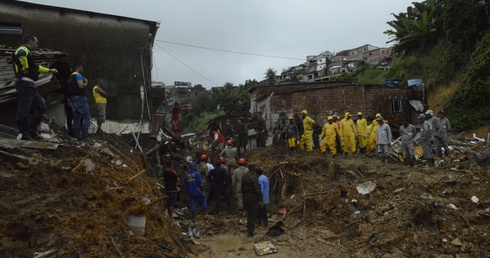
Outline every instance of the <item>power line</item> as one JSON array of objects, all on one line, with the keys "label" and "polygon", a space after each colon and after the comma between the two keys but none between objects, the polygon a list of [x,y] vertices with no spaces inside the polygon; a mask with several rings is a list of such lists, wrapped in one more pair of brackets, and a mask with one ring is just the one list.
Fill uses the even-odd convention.
[{"label": "power line", "polygon": [[189,66],[179,59],[163,48],[157,44],[155,42],[155,45],[161,49],[176,60],[185,66],[189,69],[203,78],[218,87],[219,87],[219,85],[198,72]]},{"label": "power line", "polygon": [[237,54],[248,55],[265,57],[282,59],[297,60],[304,61],[304,58],[299,58],[285,57],[279,56],[267,55],[252,53],[247,52],[235,51],[221,49],[205,47],[192,45],[167,41],[161,40],[154,40],[156,41],[164,43],[172,44],[176,45],[189,47],[203,49],[215,51],[225,52]]}]

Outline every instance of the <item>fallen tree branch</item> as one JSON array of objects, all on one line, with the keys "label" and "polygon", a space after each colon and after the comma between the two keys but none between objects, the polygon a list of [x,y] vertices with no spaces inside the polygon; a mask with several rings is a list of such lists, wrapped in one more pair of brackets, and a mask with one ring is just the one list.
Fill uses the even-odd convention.
[{"label": "fallen tree branch", "polygon": [[316,196],[326,194],[330,194],[331,192],[324,191],[326,192],[321,192],[315,193],[305,194],[304,197],[305,198]]},{"label": "fallen tree branch", "polygon": [[146,152],[143,154],[146,156],[150,155],[152,153],[160,148],[160,145],[158,144],[156,145],[150,149]]},{"label": "fallen tree branch", "polygon": [[31,159],[28,157],[23,155],[13,154],[3,151],[0,150],[0,154],[2,154],[8,157],[14,158],[26,161],[28,161]]},{"label": "fallen tree branch", "polygon": [[127,183],[131,181],[142,174],[146,172],[146,169],[144,169],[138,173],[130,178],[131,179],[129,179],[125,182]]},{"label": "fallen tree branch", "polygon": [[356,168],[355,167],[355,171],[359,173],[366,181],[367,179],[361,172],[361,171]]},{"label": "fallen tree branch", "polygon": [[112,243],[117,251],[121,258],[123,257],[123,255],[117,246],[112,236],[111,238],[110,236]]},{"label": "fallen tree branch", "polygon": [[452,147],[457,150],[464,152],[468,152],[472,154],[474,154],[479,153],[475,151],[470,149],[457,146],[455,146],[453,145]]}]

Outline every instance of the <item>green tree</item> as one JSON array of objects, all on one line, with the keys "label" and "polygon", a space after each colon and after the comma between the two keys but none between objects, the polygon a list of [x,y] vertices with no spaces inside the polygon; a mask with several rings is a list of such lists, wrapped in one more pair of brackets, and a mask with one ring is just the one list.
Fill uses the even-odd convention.
[{"label": "green tree", "polygon": [[390,70],[389,74],[396,74],[395,78],[404,80],[416,77],[423,79],[428,88],[434,85],[449,82],[468,65],[469,57],[475,48],[476,43],[482,38],[489,24],[488,15],[488,1],[470,0],[428,0],[418,3],[414,1],[413,6],[407,7],[407,11],[394,15],[395,20],[387,22],[392,28],[384,33],[391,37],[390,42],[395,42],[393,52],[397,55],[397,59]]},{"label": "green tree", "polygon": [[193,86],[192,91],[197,92],[207,91],[206,90],[201,84],[197,84]]},{"label": "green tree", "polygon": [[258,82],[254,79],[252,80],[246,80],[244,85],[243,85],[246,91],[247,90],[251,88],[260,86],[259,85],[259,82]]},{"label": "green tree", "polygon": [[393,29],[383,32],[392,38],[388,43],[393,42],[397,44],[393,47],[393,51],[398,54],[412,54],[418,51],[424,51],[434,46],[437,42],[440,23],[439,21],[441,1],[435,0],[428,0],[421,3],[413,2],[414,7],[407,7],[407,13],[392,14],[397,20],[387,22]]},{"label": "green tree", "polygon": [[445,104],[445,109],[452,124],[454,129],[458,131],[471,129],[490,124],[490,113],[487,111],[490,110],[490,76],[488,71],[490,71],[490,42],[490,33],[487,33],[478,45],[470,59],[471,60],[460,87],[455,91],[449,102]]},{"label": "green tree", "polygon": [[267,85],[271,86],[275,84],[277,81],[277,72],[273,68],[269,68],[265,73],[265,77],[264,78],[266,81]]},{"label": "green tree", "polygon": [[250,97],[245,86],[243,85],[234,87],[232,83],[227,82],[222,88],[215,89],[212,95],[210,109],[216,109],[221,110],[227,115],[240,113],[247,112],[250,108]]}]

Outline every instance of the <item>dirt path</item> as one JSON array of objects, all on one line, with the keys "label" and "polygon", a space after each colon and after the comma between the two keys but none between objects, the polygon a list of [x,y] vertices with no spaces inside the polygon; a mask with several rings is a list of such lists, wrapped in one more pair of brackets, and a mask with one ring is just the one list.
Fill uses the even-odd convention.
[{"label": "dirt path", "polygon": [[245,232],[245,224],[240,232],[233,233],[217,234],[208,236],[204,236],[199,239],[194,239],[192,243],[205,246],[209,249],[197,256],[202,258],[223,257],[258,257],[254,249],[254,244],[269,240],[277,249],[277,253],[269,254],[265,257],[338,257],[345,256],[346,254],[338,244],[340,241],[331,242],[324,240],[322,236],[313,236],[308,233],[309,229],[303,228],[289,231],[281,236],[275,237],[266,236],[267,228],[257,228],[254,237],[248,237]]}]

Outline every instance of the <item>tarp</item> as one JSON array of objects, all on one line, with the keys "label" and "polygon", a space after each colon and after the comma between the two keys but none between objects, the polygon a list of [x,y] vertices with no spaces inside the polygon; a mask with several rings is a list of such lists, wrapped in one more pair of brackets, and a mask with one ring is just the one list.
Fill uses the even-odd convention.
[{"label": "tarp", "polygon": [[410,105],[415,108],[415,110],[419,112],[423,112],[424,108],[424,107],[421,101],[417,100],[409,100]]}]

